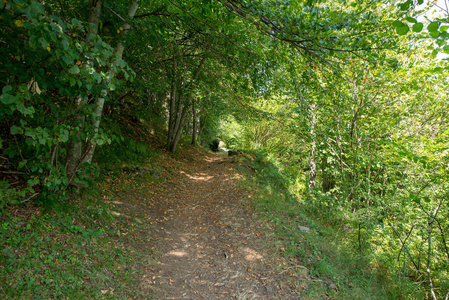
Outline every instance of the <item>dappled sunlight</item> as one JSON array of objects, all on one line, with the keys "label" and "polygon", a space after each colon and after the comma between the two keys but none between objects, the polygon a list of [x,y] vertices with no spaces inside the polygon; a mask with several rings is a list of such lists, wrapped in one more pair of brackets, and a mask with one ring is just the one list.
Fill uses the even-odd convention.
[{"label": "dappled sunlight", "polygon": [[204,173],[198,173],[198,175],[196,176],[191,175],[186,173],[187,172],[181,171],[180,170],[180,174],[187,176],[190,180],[191,179],[198,181],[208,181],[214,178],[214,176],[211,176]]},{"label": "dappled sunlight", "polygon": [[173,250],[171,251],[167,253],[166,252],[166,256],[184,257],[188,256],[188,254],[184,251],[177,250]]},{"label": "dappled sunlight", "polygon": [[242,248],[245,255],[246,256],[244,256],[245,260],[250,261],[259,260],[263,258],[263,256],[253,249],[249,248],[249,247]]}]

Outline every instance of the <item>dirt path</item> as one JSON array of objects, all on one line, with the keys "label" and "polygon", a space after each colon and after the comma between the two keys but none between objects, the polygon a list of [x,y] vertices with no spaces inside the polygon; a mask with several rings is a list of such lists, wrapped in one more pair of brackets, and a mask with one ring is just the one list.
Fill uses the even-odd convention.
[{"label": "dirt path", "polygon": [[286,274],[281,274],[272,267],[276,263],[267,251],[269,238],[257,221],[253,220],[251,209],[245,206],[243,199],[250,197],[237,187],[232,161],[225,157],[217,155],[210,155],[197,163],[189,173],[181,171],[181,177],[171,189],[156,199],[157,204],[153,208],[152,216],[157,222],[153,228],[156,242],[155,248],[158,264],[149,270],[146,279],[146,286],[150,287],[156,299],[300,299]]}]

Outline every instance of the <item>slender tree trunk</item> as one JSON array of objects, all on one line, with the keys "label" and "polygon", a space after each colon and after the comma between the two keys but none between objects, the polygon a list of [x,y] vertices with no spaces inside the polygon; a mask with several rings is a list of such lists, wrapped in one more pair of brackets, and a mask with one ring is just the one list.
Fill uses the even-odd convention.
[{"label": "slender tree trunk", "polygon": [[[86,162],[90,164],[92,161],[93,155],[95,151],[97,143],[96,135],[98,134],[101,119],[105,100],[109,90],[103,90],[100,96],[96,99],[95,104],[94,117],[93,121],[94,135],[91,139],[88,147],[87,152],[82,161],[82,163]],[[119,41],[116,47],[115,52],[116,57],[120,59],[123,56],[124,48],[123,40],[129,31],[131,26],[128,22],[124,22],[122,26],[123,30]],[[139,0],[134,0],[129,6],[127,12],[127,17],[130,21],[134,16],[138,7]],[[111,77],[114,77],[112,65],[110,69]]]},{"label": "slender tree trunk", "polygon": [[207,112],[206,112],[203,122],[201,122],[201,117],[199,117],[199,131],[197,137],[199,143],[201,143],[201,139],[203,131],[205,127],[205,126],[208,116]]},{"label": "slender tree trunk", "polygon": [[[187,110],[190,104],[191,91],[190,90],[191,87],[197,79],[200,73],[205,61],[205,57],[203,57],[198,67],[188,85],[185,83],[184,79],[179,89],[177,100],[175,105],[172,101],[170,104],[170,112],[169,114],[172,122],[168,122],[174,127],[169,127],[168,140],[167,147],[170,152],[175,153],[181,136],[182,130],[185,120],[187,114]],[[187,95],[184,95],[184,91],[188,91]]]},{"label": "slender tree trunk", "polygon": [[316,109],[315,104],[314,104],[310,106],[311,119],[310,122],[310,130],[312,142],[311,143],[310,164],[309,182],[308,187],[309,185],[309,193],[310,195],[314,195],[315,190],[316,178],[316,163],[315,159],[316,147],[316,138],[315,134],[316,118]]},{"label": "slender tree trunk", "polygon": [[167,147],[170,145],[173,134],[174,124],[175,118],[176,96],[176,78],[177,60],[175,54],[175,52],[173,52],[173,62],[172,79],[172,83],[169,102],[169,117],[168,126],[167,143]]},{"label": "slender tree trunk", "polygon": [[[74,138],[69,144],[67,150],[66,172],[68,177],[72,179],[79,166],[81,165],[83,144],[79,133],[77,133]],[[85,40],[89,43],[90,39],[97,36],[99,24],[103,2],[103,0],[91,0],[89,2],[88,31]],[[79,96],[75,100],[75,105],[78,107],[83,106],[86,101]],[[83,114],[78,114],[75,118],[80,126],[84,123],[84,119],[85,119]],[[88,62],[90,62],[90,58],[88,58]]]},{"label": "slender tree trunk", "polygon": [[195,145],[197,144],[197,118],[195,98],[193,99],[192,108],[193,121],[192,128],[192,144]]}]

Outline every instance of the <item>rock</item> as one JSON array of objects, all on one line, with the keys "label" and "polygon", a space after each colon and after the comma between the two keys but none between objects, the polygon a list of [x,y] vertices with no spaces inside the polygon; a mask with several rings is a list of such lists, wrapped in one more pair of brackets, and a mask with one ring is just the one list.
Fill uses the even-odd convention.
[{"label": "rock", "polygon": [[298,229],[299,229],[304,232],[309,233],[310,232],[310,228],[298,225]]},{"label": "rock", "polygon": [[266,292],[268,293],[272,293],[273,291],[273,289],[269,286],[265,286]]},{"label": "rock", "polygon": [[336,285],[332,283],[332,284],[329,285],[329,289],[336,290],[337,288],[337,286]]}]

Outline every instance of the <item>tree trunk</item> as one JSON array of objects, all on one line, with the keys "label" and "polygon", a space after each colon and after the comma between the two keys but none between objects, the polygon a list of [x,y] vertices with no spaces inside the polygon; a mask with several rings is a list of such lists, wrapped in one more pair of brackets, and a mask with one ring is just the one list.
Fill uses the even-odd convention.
[{"label": "tree trunk", "polygon": [[195,145],[197,144],[197,120],[196,107],[195,98],[193,99],[192,108],[193,121],[192,128],[192,144]]},{"label": "tree trunk", "polygon": [[[181,136],[182,130],[190,103],[191,92],[190,88],[194,83],[199,75],[203,66],[206,57],[203,57],[198,67],[189,83],[185,85],[185,77],[183,80],[179,88],[178,97],[172,97],[170,100],[169,124],[169,128],[167,142],[167,148],[170,152],[175,153]],[[174,93],[173,88],[177,89],[176,87],[175,81],[172,85],[172,94]],[[187,89],[188,93],[185,97],[184,93]],[[175,78],[177,76],[172,76]]]},{"label": "tree trunk", "polygon": [[322,175],[322,190],[324,193],[328,192],[332,189],[334,188],[335,183],[332,174],[329,174],[328,170],[328,166],[327,157],[323,157],[322,160],[322,171],[321,169]]},{"label": "tree trunk", "polygon": [[316,147],[316,138],[315,134],[316,116],[316,108],[315,104],[314,104],[310,106],[311,119],[310,122],[311,144],[310,162],[309,185],[308,183],[309,189],[309,193],[310,195],[314,195],[315,190],[316,178],[316,163],[315,159]]},{"label": "tree trunk", "polygon": [[[95,151],[97,143],[96,135],[98,134],[101,119],[105,100],[109,90],[103,90],[100,96],[96,99],[95,104],[94,116],[93,121],[94,135],[91,139],[88,147],[87,152],[82,161],[82,163],[86,162],[90,164],[92,161],[93,155]],[[122,58],[124,50],[123,40],[126,35],[130,30],[131,26],[128,22],[124,22],[122,26],[123,30],[121,33],[120,39],[117,45],[115,50],[115,54],[117,58]],[[130,21],[133,18],[137,10],[139,0],[134,0],[129,6],[127,12],[127,17]],[[114,77],[112,65],[110,69],[111,77]]]},{"label": "tree trunk", "polygon": [[[83,144],[79,133],[77,133],[74,138],[69,144],[67,150],[66,172],[68,177],[72,179],[79,166],[81,165]],[[103,0],[93,0],[89,1],[89,10],[88,23],[89,23],[87,35],[85,39],[89,44],[90,37],[95,37],[98,33],[99,24],[103,2]],[[84,122],[84,118],[85,119],[83,114],[79,114],[75,116],[77,122],[81,127]],[[78,96],[75,100],[75,105],[79,107],[85,104],[85,100]],[[87,59],[90,61],[90,58]]]}]

